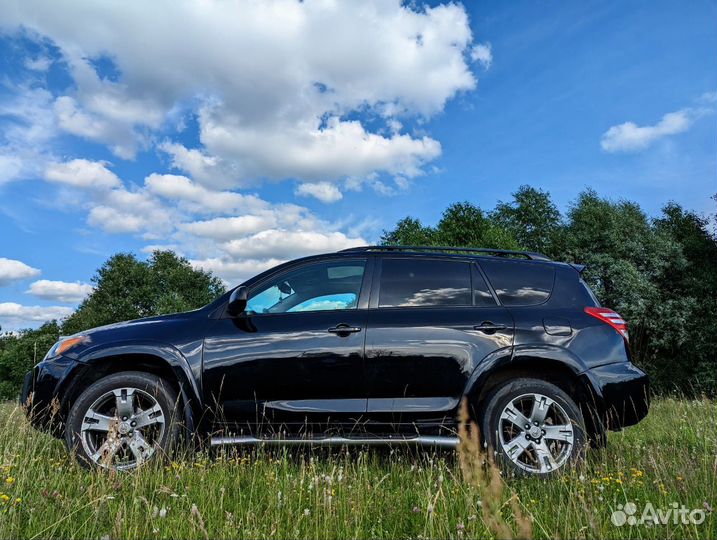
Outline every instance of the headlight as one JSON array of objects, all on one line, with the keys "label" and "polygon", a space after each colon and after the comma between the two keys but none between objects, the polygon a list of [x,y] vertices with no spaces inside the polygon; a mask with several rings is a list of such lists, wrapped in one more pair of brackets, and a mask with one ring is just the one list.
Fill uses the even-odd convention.
[{"label": "headlight", "polygon": [[51,358],[60,355],[81,344],[87,343],[90,341],[90,337],[86,335],[79,335],[81,336],[65,337],[61,337],[59,341],[53,345],[44,358]]}]

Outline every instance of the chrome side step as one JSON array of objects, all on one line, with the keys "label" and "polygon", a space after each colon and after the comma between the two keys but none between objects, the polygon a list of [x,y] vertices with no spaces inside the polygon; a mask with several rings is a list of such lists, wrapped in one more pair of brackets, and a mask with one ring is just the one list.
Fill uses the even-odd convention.
[{"label": "chrome side step", "polygon": [[414,444],[420,446],[454,449],[458,446],[459,441],[458,437],[436,436],[424,436],[404,437],[380,438],[364,437],[358,438],[337,436],[318,438],[259,438],[248,436],[217,436],[209,438],[211,446],[238,445],[256,445],[291,446],[299,446],[303,445],[312,446],[378,446],[398,444]]}]

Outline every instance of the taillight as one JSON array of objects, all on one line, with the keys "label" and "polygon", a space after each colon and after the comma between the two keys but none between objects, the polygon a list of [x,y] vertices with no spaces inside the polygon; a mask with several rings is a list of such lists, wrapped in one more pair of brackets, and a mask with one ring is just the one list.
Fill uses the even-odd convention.
[{"label": "taillight", "polygon": [[597,307],[585,307],[584,311],[588,314],[606,323],[615,329],[623,336],[625,340],[629,339],[627,323],[624,320],[619,314],[609,308]]}]

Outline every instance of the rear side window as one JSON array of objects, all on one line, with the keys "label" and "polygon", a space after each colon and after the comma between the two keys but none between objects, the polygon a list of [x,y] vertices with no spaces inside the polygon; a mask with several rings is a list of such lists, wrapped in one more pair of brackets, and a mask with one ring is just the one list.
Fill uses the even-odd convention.
[{"label": "rear side window", "polygon": [[501,303],[506,306],[525,306],[541,304],[549,298],[553,287],[555,270],[551,267],[546,265],[508,260],[484,260],[480,262]]},{"label": "rear side window", "polygon": [[384,258],[382,264],[379,294],[379,307],[414,307],[437,306],[471,306],[471,272],[469,263],[458,261],[407,259],[396,259]]}]

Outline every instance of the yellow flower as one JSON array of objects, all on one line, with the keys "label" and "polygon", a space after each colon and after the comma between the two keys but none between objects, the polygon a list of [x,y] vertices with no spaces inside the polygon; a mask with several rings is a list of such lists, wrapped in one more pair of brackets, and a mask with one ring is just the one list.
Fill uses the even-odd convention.
[{"label": "yellow flower", "polygon": [[7,502],[10,498],[7,494],[3,493],[1,494],[0,495],[0,500],[1,498],[3,502]]},{"label": "yellow flower", "polygon": [[22,498],[19,498],[19,497],[15,499],[15,503],[19,503],[18,504],[22,502]]},{"label": "yellow flower", "polygon": [[7,477],[5,481],[8,485],[12,485],[15,481],[15,478],[13,477]]}]

